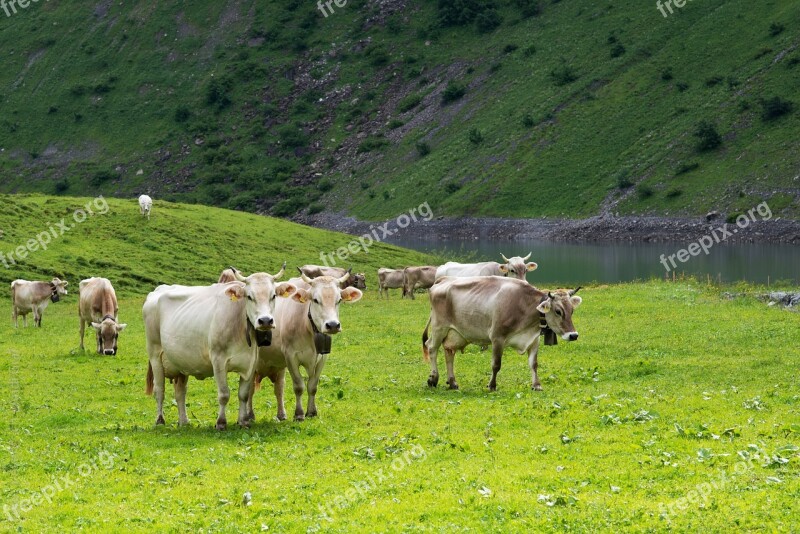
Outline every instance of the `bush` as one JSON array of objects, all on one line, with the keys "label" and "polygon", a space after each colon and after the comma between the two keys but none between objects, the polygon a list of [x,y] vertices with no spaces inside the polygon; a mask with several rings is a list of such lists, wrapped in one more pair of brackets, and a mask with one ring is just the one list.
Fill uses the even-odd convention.
[{"label": "bush", "polygon": [[302,129],[302,128],[297,125],[286,124],[280,127],[278,131],[278,135],[282,144],[289,148],[297,148],[306,146],[308,142],[308,137]]},{"label": "bush", "polygon": [[453,194],[460,190],[462,185],[456,182],[450,182],[445,185],[445,191],[449,194]]},{"label": "bush", "polygon": [[677,176],[688,173],[696,169],[700,166],[698,162],[693,162],[691,163],[683,163],[676,169],[675,175]]},{"label": "bush", "polygon": [[541,14],[541,8],[539,4],[538,0],[514,0],[515,5],[520,9],[520,12],[523,18],[535,17]]},{"label": "bush", "polygon": [[55,193],[57,194],[61,194],[66,192],[69,188],[69,182],[65,179],[55,182]]},{"label": "bush", "polygon": [[562,65],[552,70],[550,74],[551,78],[557,86],[564,86],[577,80],[578,76],[570,66],[563,63]]},{"label": "bush", "polygon": [[206,89],[206,103],[209,105],[214,105],[221,109],[228,107],[232,102],[228,94],[232,87],[232,83],[230,79],[225,77],[214,77],[209,83]]},{"label": "bush", "polygon": [[328,192],[332,190],[334,186],[334,185],[331,180],[330,180],[326,178],[322,178],[317,184],[318,189],[322,192]]},{"label": "bush", "polygon": [[475,21],[481,15],[489,11],[493,11],[497,14],[494,0],[438,0],[438,17],[440,26],[462,26],[467,25]]},{"label": "bush", "polygon": [[418,141],[416,144],[416,148],[417,152],[420,157],[424,157],[428,155],[431,151],[430,145],[426,142],[422,141]]},{"label": "bush", "polygon": [[388,129],[393,130],[401,127],[405,125],[405,124],[402,120],[396,119],[392,119],[388,124]]},{"label": "bush", "polygon": [[381,149],[388,145],[389,145],[389,141],[383,138],[379,137],[368,137],[360,144],[358,148],[358,152],[363,153]]},{"label": "bush", "polygon": [[654,193],[652,187],[646,184],[640,184],[636,189],[637,194],[640,200],[644,200],[650,198]]},{"label": "bush", "polygon": [[706,88],[707,87],[713,87],[717,85],[723,81],[723,77],[717,75],[710,78],[705,81]]},{"label": "bush", "polygon": [[673,77],[672,67],[667,67],[661,71],[661,79],[664,81],[670,81],[674,78]]},{"label": "bush", "polygon": [[530,57],[534,55],[536,51],[536,49],[535,45],[530,45],[524,49],[523,54],[526,57]]},{"label": "bush", "polygon": [[617,187],[622,190],[627,189],[634,185],[632,181],[629,178],[629,172],[627,169],[623,169],[618,173],[616,177]]},{"label": "bush", "polygon": [[780,34],[785,30],[785,26],[783,24],[774,22],[770,24],[769,32],[771,36],[776,36]]},{"label": "bush", "polygon": [[503,53],[505,54],[509,54],[517,50],[518,46],[515,44],[507,44],[503,49]]},{"label": "bush", "polygon": [[118,176],[115,172],[108,170],[102,170],[96,172],[92,177],[90,181],[92,186],[98,186],[104,183],[117,177]]},{"label": "bush", "polygon": [[181,123],[186,122],[191,116],[191,111],[188,106],[182,105],[175,109],[174,118],[176,122]]},{"label": "bush", "polygon": [[666,194],[667,199],[673,199],[679,197],[684,192],[679,188],[672,188],[674,189],[670,189]]},{"label": "bush", "polygon": [[273,215],[281,217],[292,215],[303,209],[306,205],[305,201],[300,197],[294,197],[282,200],[273,206],[272,211]]},{"label": "bush", "polygon": [[739,216],[743,214],[737,212],[736,213],[732,213],[727,216],[726,219],[726,223],[730,224],[734,224]]},{"label": "bush", "polygon": [[323,204],[317,202],[310,204],[308,207],[308,213],[309,215],[313,215],[322,212],[325,208]]},{"label": "bush", "polygon": [[422,102],[422,98],[419,94],[414,94],[406,97],[401,100],[398,105],[398,110],[400,113],[404,113],[418,106]]},{"label": "bush", "polygon": [[496,9],[488,9],[476,17],[476,28],[479,33],[490,33],[502,24],[502,18]]},{"label": "bush", "polygon": [[792,102],[781,98],[781,97],[776,96],[761,102],[762,108],[762,119],[766,122],[774,120],[784,115],[788,114],[792,111],[794,106]]},{"label": "bush", "polygon": [[451,81],[446,88],[442,94],[442,104],[446,105],[459,99],[463,97],[466,92],[465,86],[457,82]]},{"label": "bush", "polygon": [[626,50],[624,46],[620,43],[617,43],[611,48],[610,53],[611,58],[616,58],[620,57],[625,54]]},{"label": "bush", "polygon": [[535,121],[532,115],[528,112],[527,112],[523,115],[522,120],[522,125],[527,128],[531,128],[535,125]]},{"label": "bush", "polygon": [[469,132],[468,136],[469,140],[472,144],[477,145],[483,142],[484,138],[481,132],[476,128],[472,128]]},{"label": "bush", "polygon": [[683,82],[679,82],[676,84],[676,88],[681,92],[686,92],[684,91],[688,90],[689,86],[687,83]]},{"label": "bush", "polygon": [[715,126],[711,123],[707,121],[703,121],[697,125],[694,135],[698,140],[697,149],[702,152],[709,151],[718,148],[722,143],[722,139]]}]

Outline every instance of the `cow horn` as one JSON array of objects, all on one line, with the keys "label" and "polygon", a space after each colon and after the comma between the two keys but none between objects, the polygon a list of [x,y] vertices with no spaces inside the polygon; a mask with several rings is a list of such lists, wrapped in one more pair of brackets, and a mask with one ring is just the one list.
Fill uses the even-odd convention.
[{"label": "cow horn", "polygon": [[551,293],[553,292],[548,291],[548,298],[551,300],[555,300],[555,296]]},{"label": "cow horn", "polygon": [[246,282],[246,277],[243,276],[239,270],[232,266],[229,267],[233,271],[234,275],[238,281],[242,282]]},{"label": "cow horn", "polygon": [[532,253],[531,251],[528,255],[521,259],[524,261],[526,261],[531,257]]},{"label": "cow horn", "polygon": [[501,253],[501,256],[506,263],[510,262],[509,261],[509,259],[505,257],[505,255]]},{"label": "cow horn", "polygon": [[309,284],[312,284],[313,279],[309,277],[298,267],[299,268],[297,268],[300,273],[301,277],[303,281]]},{"label": "cow horn", "polygon": [[282,266],[281,270],[272,277],[275,280],[279,279],[283,276],[286,266],[286,262],[284,261],[282,265]]},{"label": "cow horn", "polygon": [[345,285],[349,280],[351,275],[350,274],[351,267],[345,274],[345,275],[340,278],[337,279],[337,280],[339,284],[342,288],[346,287]]},{"label": "cow horn", "polygon": [[573,296],[574,295],[580,290],[582,286],[578,286],[577,288],[569,292],[569,296]]}]

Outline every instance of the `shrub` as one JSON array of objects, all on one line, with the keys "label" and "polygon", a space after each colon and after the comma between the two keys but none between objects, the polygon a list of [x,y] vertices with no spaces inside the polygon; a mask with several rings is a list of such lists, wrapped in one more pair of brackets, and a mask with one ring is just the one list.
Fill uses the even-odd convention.
[{"label": "shrub", "polygon": [[279,128],[278,135],[282,144],[289,148],[297,148],[306,146],[308,142],[308,137],[302,129],[302,128],[297,125],[285,124]]},{"label": "shrub", "polygon": [[387,124],[388,129],[393,130],[401,127],[405,125],[405,123],[401,120],[397,119],[393,119],[389,121],[388,126]]},{"label": "shrub", "polygon": [[655,193],[652,187],[646,184],[639,184],[636,189],[637,194],[639,199],[644,200],[650,198]]},{"label": "shrub", "polygon": [[358,147],[358,152],[363,153],[381,149],[388,145],[389,145],[389,141],[381,137],[374,136],[366,138]]},{"label": "shrub", "polygon": [[620,57],[625,54],[626,50],[624,46],[620,43],[617,43],[611,48],[610,53],[611,58],[616,58]]},{"label": "shrub", "polygon": [[520,9],[520,12],[523,18],[535,17],[541,14],[541,8],[539,4],[538,0],[514,0],[515,5]]},{"label": "shrub", "polygon": [[317,185],[318,189],[322,192],[327,192],[333,189],[334,185],[331,180],[327,179],[328,178],[324,178],[318,182]]},{"label": "shrub", "polygon": [[417,94],[413,94],[406,97],[401,100],[398,105],[398,112],[404,113],[416,107],[420,104],[422,100],[421,96]]},{"label": "shrub", "polygon": [[92,186],[98,186],[104,183],[117,177],[117,175],[115,172],[108,170],[102,170],[95,172],[90,181]]},{"label": "shrub", "polygon": [[676,177],[677,176],[688,173],[699,168],[700,164],[697,162],[693,162],[691,163],[682,163],[677,169],[675,173]]},{"label": "shrub", "polygon": [[460,190],[462,185],[456,182],[450,182],[445,185],[445,191],[449,194],[453,194]]},{"label": "shrub", "polygon": [[303,209],[306,205],[305,201],[299,196],[282,200],[276,204],[272,209],[272,213],[277,216],[282,217],[294,214]]},{"label": "shrub", "polygon": [[688,90],[689,86],[687,83],[683,82],[679,82],[676,84],[676,88],[681,92],[686,92],[684,91]]},{"label": "shrub", "polygon": [[313,215],[321,212],[325,209],[323,204],[317,202],[310,204],[308,207],[308,213],[309,215]]},{"label": "shrub", "polygon": [[492,74],[496,73],[498,71],[502,68],[502,64],[501,62],[497,62],[492,64],[489,70],[489,73]]},{"label": "shrub", "polygon": [[451,81],[448,84],[448,85],[442,94],[442,104],[445,105],[458,100],[463,97],[466,92],[465,86],[457,82]]},{"label": "shrub", "polygon": [[188,106],[184,105],[180,105],[175,111],[174,118],[176,122],[181,123],[186,122],[191,116],[191,111]]},{"label": "shrub", "polygon": [[503,49],[503,53],[505,54],[509,54],[517,50],[518,46],[515,44],[507,44]]},{"label": "shrub", "polygon": [[722,77],[717,75],[710,78],[705,81],[706,88],[707,87],[713,87],[717,85],[723,81]]},{"label": "shrub", "polygon": [[69,182],[65,179],[55,182],[55,193],[57,194],[61,194],[65,192],[69,189]]},{"label": "shrub", "polygon": [[617,187],[622,190],[629,188],[635,184],[629,179],[629,172],[627,169],[623,169],[618,173],[616,177]]},{"label": "shrub", "polygon": [[732,213],[727,216],[726,219],[726,223],[730,224],[734,224],[739,216],[743,214],[737,212],[736,213]]},{"label": "shrub", "polygon": [[472,128],[469,132],[468,136],[470,143],[477,145],[483,142],[484,138],[481,132],[476,128]]},{"label": "shrub", "polygon": [[722,139],[715,126],[711,123],[707,121],[703,121],[697,125],[694,135],[698,140],[697,149],[702,152],[709,151],[718,148],[722,143]]},{"label": "shrub", "polygon": [[420,157],[424,157],[428,155],[431,151],[430,145],[426,142],[422,141],[418,141],[416,144],[416,148],[417,152]]},{"label": "shrub", "polygon": [[661,79],[664,81],[670,81],[674,78],[673,77],[672,67],[667,67],[661,71]]},{"label": "shrub", "polygon": [[535,121],[532,115],[528,112],[527,112],[523,115],[522,120],[522,125],[527,128],[531,128],[535,125]]},{"label": "shrub", "polygon": [[228,107],[232,102],[228,94],[232,87],[232,83],[230,79],[225,77],[216,77],[211,79],[206,89],[206,103],[209,105],[214,105],[221,109]]},{"label": "shrub", "polygon": [[552,79],[557,86],[564,86],[577,80],[578,76],[570,66],[563,63],[562,65],[552,70],[550,73]]},{"label": "shrub", "polygon": [[488,9],[477,16],[475,21],[476,27],[479,33],[490,33],[502,24],[502,18],[496,9]]},{"label": "shrub", "polygon": [[530,45],[524,49],[523,54],[526,57],[530,57],[535,54],[536,50],[536,49],[535,45]]},{"label": "shrub", "polygon": [[462,26],[475,22],[479,15],[483,14],[488,11],[496,11],[496,6],[494,0],[438,0],[438,14],[439,24],[443,26]]},{"label": "shrub", "polygon": [[785,26],[783,24],[774,22],[770,24],[769,32],[771,36],[776,36],[780,34],[785,30]]},{"label": "shrub", "polygon": [[684,192],[679,188],[672,188],[674,189],[670,189],[666,194],[667,199],[673,199],[679,197]]},{"label": "shrub", "polygon": [[774,120],[791,112],[794,106],[792,102],[781,98],[781,97],[776,96],[761,102],[762,108],[762,118],[765,122]]}]

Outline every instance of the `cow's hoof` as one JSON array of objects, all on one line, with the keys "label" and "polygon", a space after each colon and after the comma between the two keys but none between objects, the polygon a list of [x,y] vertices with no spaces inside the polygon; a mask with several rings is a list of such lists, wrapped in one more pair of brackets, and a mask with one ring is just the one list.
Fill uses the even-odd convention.
[{"label": "cow's hoof", "polygon": [[535,384],[532,386],[532,390],[537,391],[542,391],[543,389],[541,385],[539,384]]},{"label": "cow's hoof", "polygon": [[280,421],[285,421],[287,418],[286,414],[278,414],[277,416],[277,420]]},{"label": "cow's hoof", "polygon": [[249,419],[245,419],[244,421],[239,421],[238,423],[241,428],[245,428],[246,429],[250,428],[250,423],[251,423]]},{"label": "cow's hoof", "polygon": [[459,385],[454,381],[450,383],[449,384],[448,388],[451,390],[457,390],[459,389]]},{"label": "cow's hoof", "polygon": [[496,385],[491,385],[491,383],[488,387],[488,390],[491,392],[495,392],[496,390]]},{"label": "cow's hoof", "polygon": [[158,425],[165,425],[165,421],[163,417],[164,416],[159,415],[157,419],[155,424]]},{"label": "cow's hoof", "polygon": [[301,422],[305,420],[305,416],[303,414],[297,415],[297,413],[294,417],[294,421]]},{"label": "cow's hoof", "polygon": [[429,379],[427,381],[427,385],[430,387],[434,387],[434,388],[438,386],[438,377],[434,378],[435,377],[429,377]]},{"label": "cow's hoof", "polygon": [[250,421],[255,421],[255,415],[252,411],[247,414],[247,419]]},{"label": "cow's hoof", "polygon": [[318,414],[316,410],[312,410],[314,411],[310,411],[306,412],[306,417],[312,418],[313,417],[317,417]]},{"label": "cow's hoof", "polygon": [[227,421],[224,419],[222,419],[217,421],[216,426],[216,430],[221,431],[226,430],[227,426]]}]

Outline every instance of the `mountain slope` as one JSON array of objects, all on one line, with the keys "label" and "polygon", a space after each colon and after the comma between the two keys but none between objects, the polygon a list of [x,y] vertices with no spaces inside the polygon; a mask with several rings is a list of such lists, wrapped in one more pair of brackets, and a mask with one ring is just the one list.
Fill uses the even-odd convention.
[{"label": "mountain slope", "polygon": [[147,191],[156,197],[294,217],[327,209],[373,220],[388,217],[427,200],[438,215],[585,216],[602,212],[696,214],[715,209],[734,214],[767,199],[780,217],[800,216],[798,81],[800,77],[800,4],[772,1],[754,7],[743,0],[707,0],[688,4],[664,18],[654,3],[508,0],[351,0],[324,17],[313,3],[298,0],[137,4],[100,3],[81,7],[53,2],[31,6],[2,21],[0,48],[6,57],[0,79],[0,190],[128,196]]}]

